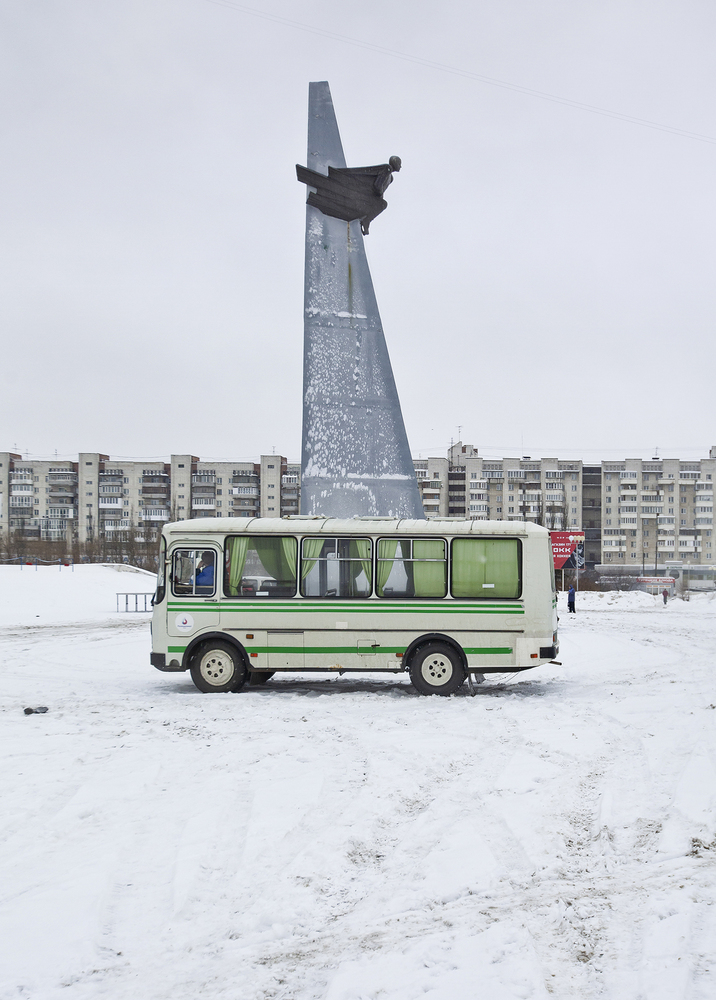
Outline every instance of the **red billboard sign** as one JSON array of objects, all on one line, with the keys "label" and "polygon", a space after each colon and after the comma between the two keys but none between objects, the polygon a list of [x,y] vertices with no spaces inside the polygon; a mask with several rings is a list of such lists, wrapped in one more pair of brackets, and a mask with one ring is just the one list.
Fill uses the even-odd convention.
[{"label": "red billboard sign", "polygon": [[577,562],[580,569],[584,568],[584,532],[572,531],[573,532],[550,531],[555,569],[575,568]]}]

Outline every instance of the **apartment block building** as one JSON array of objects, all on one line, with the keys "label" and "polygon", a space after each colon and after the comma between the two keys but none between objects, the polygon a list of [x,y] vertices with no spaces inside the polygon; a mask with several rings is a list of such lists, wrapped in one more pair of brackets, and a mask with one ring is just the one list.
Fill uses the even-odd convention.
[{"label": "apartment block building", "polygon": [[[460,442],[450,447],[447,456],[413,460],[426,516],[502,520],[529,520],[555,530],[583,530],[585,534],[585,564],[605,575],[660,574],[685,565],[713,575],[715,564],[713,538],[713,485],[716,474],[716,447],[711,448],[709,458],[691,462],[674,459],[604,461],[597,465],[551,458],[482,458],[474,446]],[[80,453],[75,461],[23,459],[19,453],[0,452],[0,535],[15,531],[27,538],[88,542],[100,538],[124,538],[131,530],[137,540],[152,540],[165,521],[202,517],[276,517],[300,513],[300,466],[279,455],[262,455],[258,463],[203,461],[193,454],[174,455],[167,461],[113,459],[102,453]]]},{"label": "apartment block building", "polygon": [[709,458],[691,462],[669,459],[646,461],[635,459],[602,463],[602,565],[598,568],[608,575],[622,572],[658,575],[678,566],[703,567],[708,576],[715,566],[713,538],[713,488],[716,475],[716,447],[710,449]]},{"label": "apartment block building", "polygon": [[77,461],[43,460],[24,460],[20,454],[0,453],[0,533],[16,532],[27,538],[89,542],[98,538],[123,538],[132,530],[138,540],[152,540],[165,521],[202,517],[278,517],[299,512],[300,466],[279,455],[262,456],[259,463],[204,461],[193,455],[172,455],[169,462],[146,460],[132,461],[113,459],[102,453],[79,453]]},{"label": "apartment block building", "polygon": [[418,459],[414,462],[425,513],[428,518],[451,516],[487,520],[528,520],[556,530],[582,527],[582,461],[562,461],[556,458],[531,459],[527,458],[482,459],[473,445],[459,443],[451,447],[446,458]]}]

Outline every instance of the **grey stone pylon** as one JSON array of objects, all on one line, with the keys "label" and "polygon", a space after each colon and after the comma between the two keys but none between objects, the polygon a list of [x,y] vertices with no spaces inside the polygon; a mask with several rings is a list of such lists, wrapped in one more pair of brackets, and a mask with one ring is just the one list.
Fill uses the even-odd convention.
[{"label": "grey stone pylon", "polygon": [[[318,208],[306,205],[303,400],[301,513],[340,517],[368,515],[424,519],[423,510],[360,227],[358,220],[349,223],[324,215]],[[328,82],[309,83],[308,168],[327,175],[327,166],[346,167]]]}]

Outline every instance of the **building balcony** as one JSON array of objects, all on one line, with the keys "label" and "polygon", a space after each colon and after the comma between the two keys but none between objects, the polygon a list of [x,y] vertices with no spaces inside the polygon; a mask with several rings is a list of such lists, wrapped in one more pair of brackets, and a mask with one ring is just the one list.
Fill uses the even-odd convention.
[{"label": "building balcony", "polygon": [[228,490],[229,495],[240,496],[258,497],[260,492],[258,486],[234,486]]},{"label": "building balcony", "polygon": [[99,496],[99,507],[104,508],[108,507],[119,508],[123,507],[123,501],[121,496],[111,497]]},{"label": "building balcony", "polygon": [[216,479],[215,475],[201,474],[193,474],[191,478],[192,485],[207,484],[215,485]]},{"label": "building balcony", "polygon": [[160,508],[146,508],[141,511],[141,518],[145,521],[165,521],[169,520],[169,510]]},{"label": "building balcony", "polygon": [[214,498],[204,497],[192,497],[192,510],[211,510],[215,509],[216,505]]}]

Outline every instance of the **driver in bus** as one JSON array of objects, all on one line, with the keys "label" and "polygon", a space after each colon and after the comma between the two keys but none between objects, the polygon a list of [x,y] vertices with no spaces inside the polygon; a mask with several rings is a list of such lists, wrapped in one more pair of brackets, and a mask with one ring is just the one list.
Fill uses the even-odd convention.
[{"label": "driver in bus", "polygon": [[207,550],[202,553],[202,557],[197,567],[195,582],[197,587],[203,586],[213,588],[214,582],[214,565],[215,559],[213,551]]}]

